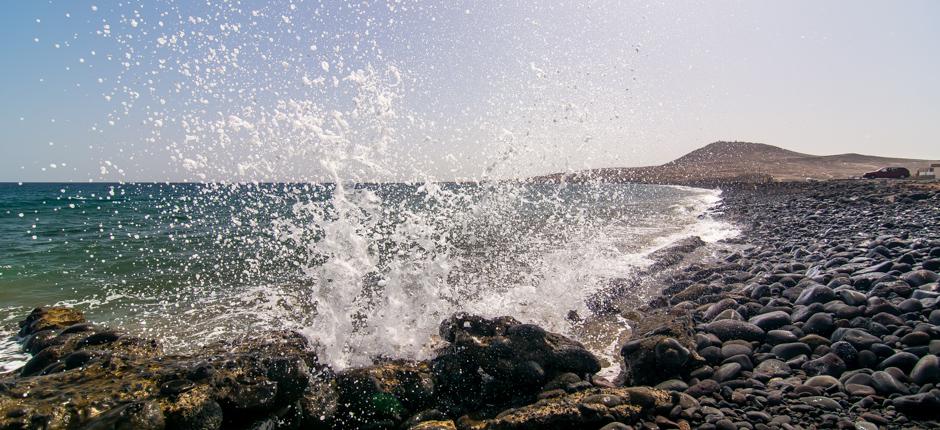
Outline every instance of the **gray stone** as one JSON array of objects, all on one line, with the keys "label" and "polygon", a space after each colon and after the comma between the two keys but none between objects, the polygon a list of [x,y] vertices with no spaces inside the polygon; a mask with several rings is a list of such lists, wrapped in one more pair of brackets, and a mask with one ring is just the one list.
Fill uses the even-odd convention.
[{"label": "gray stone", "polygon": [[827,397],[821,396],[808,396],[800,399],[803,403],[814,407],[822,409],[835,411],[836,410],[841,410],[842,406],[838,402]]},{"label": "gray stone", "polygon": [[807,344],[799,342],[792,342],[790,343],[780,344],[773,347],[771,353],[784,360],[789,360],[800,355],[807,355],[811,354],[812,350]]},{"label": "gray stone", "polygon": [[757,326],[766,331],[777,329],[791,323],[790,315],[786,312],[782,311],[772,311],[752,317],[748,322]]},{"label": "gray stone", "polygon": [[734,320],[720,320],[705,325],[705,330],[715,335],[723,341],[738,339],[749,341],[761,341],[766,333],[761,328],[753,324],[747,322]]},{"label": "gray stone", "polygon": [[811,287],[804,289],[800,294],[794,303],[796,305],[808,305],[814,303],[825,303],[835,299],[836,297],[835,293],[828,287],[821,285],[816,285]]},{"label": "gray stone", "polygon": [[910,374],[911,380],[915,383],[919,385],[930,383],[935,383],[940,382],[940,359],[935,355],[929,354],[922,357],[916,364]]},{"label": "gray stone", "polygon": [[768,359],[761,362],[755,367],[754,372],[769,375],[772,377],[785,377],[790,375],[791,371],[790,367],[783,361],[775,359]]},{"label": "gray stone", "polygon": [[740,364],[732,362],[733,363],[728,363],[721,366],[716,370],[712,378],[713,379],[718,382],[723,382],[735,378],[741,371],[742,367]]}]

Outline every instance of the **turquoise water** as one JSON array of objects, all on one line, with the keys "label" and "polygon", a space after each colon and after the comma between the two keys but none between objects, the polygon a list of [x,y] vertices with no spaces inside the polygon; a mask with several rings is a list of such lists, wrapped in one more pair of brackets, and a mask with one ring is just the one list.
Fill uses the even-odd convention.
[{"label": "turquoise water", "polygon": [[[347,186],[338,192],[333,185],[289,184],[229,185],[215,184],[42,184],[0,184],[0,308],[7,337],[15,330],[14,323],[35,306],[58,304],[80,307],[92,318],[136,334],[160,338],[171,349],[183,350],[216,338],[246,335],[276,328],[302,329],[323,342],[369,332],[368,321],[401,322],[394,337],[384,333],[382,340],[409,346],[423,341],[444,314],[459,309],[512,314],[548,325],[563,324],[563,315],[607,278],[622,276],[644,264],[643,255],[689,234],[714,234],[727,228],[701,215],[717,199],[714,191],[643,185],[485,185],[441,184],[430,186],[400,184]],[[393,319],[381,311],[407,302],[417,311],[397,310]],[[7,362],[17,361],[12,344],[7,346]],[[362,349],[388,349],[361,341]]]}]

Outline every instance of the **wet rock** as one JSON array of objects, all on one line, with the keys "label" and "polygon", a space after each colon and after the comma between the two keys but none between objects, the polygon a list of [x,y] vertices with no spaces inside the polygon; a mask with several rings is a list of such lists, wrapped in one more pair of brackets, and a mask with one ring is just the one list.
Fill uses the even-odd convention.
[{"label": "wet rock", "polygon": [[916,417],[925,417],[936,418],[940,417],[940,398],[933,392],[925,392],[912,395],[896,397],[891,402],[897,410],[905,414]]},{"label": "wet rock", "polygon": [[455,424],[452,420],[433,420],[431,421],[426,421],[415,424],[406,428],[409,430],[456,430],[457,428]]},{"label": "wet rock", "polygon": [[842,407],[838,402],[827,397],[821,396],[808,396],[810,397],[805,397],[800,400],[807,405],[822,409],[827,410],[833,411],[842,409]]},{"label": "wet rock", "polygon": [[835,327],[833,320],[832,315],[827,313],[817,313],[806,320],[802,328],[803,332],[809,334],[816,334],[824,336],[828,336],[831,334]]},{"label": "wet rock", "polygon": [[689,387],[685,392],[687,394],[693,397],[699,397],[710,394],[718,390],[719,386],[717,382],[711,379],[705,379],[696,384]]},{"label": "wet rock", "polygon": [[[443,322],[440,329],[441,336],[450,343],[431,363],[435,396],[445,399],[444,411],[457,415],[479,407],[485,402],[491,404],[509,403],[514,399],[533,398],[538,394],[544,383],[563,373],[572,373],[585,376],[592,375],[600,370],[600,362],[579,343],[558,334],[548,332],[534,325],[521,323],[509,317],[487,319],[462,313],[458,313]],[[584,381],[585,387],[591,387],[591,382]]]},{"label": "wet rock", "polygon": [[721,320],[706,324],[705,329],[716,336],[723,341],[738,339],[749,341],[759,341],[764,338],[765,332],[759,327],[748,322],[732,320]]},{"label": "wet rock", "polygon": [[77,324],[86,322],[84,315],[79,311],[70,308],[60,307],[41,307],[33,310],[24,320],[19,323],[20,330],[19,335],[24,337],[45,330],[62,329]]},{"label": "wet rock", "polygon": [[772,330],[767,332],[767,337],[766,342],[771,345],[774,345],[786,343],[790,343],[798,341],[798,337],[790,331],[782,330]]},{"label": "wet rock", "polygon": [[[244,418],[248,423],[265,421],[276,415],[281,422],[299,422],[298,410],[294,407],[310,381],[307,365],[316,363],[303,337],[295,334],[271,333],[268,337],[234,343],[210,345],[192,355],[163,356],[154,342],[123,336],[104,342],[82,342],[82,340],[110,330],[63,324],[63,333],[55,337],[60,340],[46,346],[34,358],[33,364],[46,357],[48,364],[40,374],[5,379],[0,394],[0,418],[0,427],[18,428],[30,423],[40,423],[49,428],[174,428],[219,429],[227,416]],[[219,372],[197,383],[183,378],[200,361],[218,362]],[[84,320],[70,311],[59,315],[59,321]],[[24,327],[41,325],[34,310],[31,323],[23,323]],[[293,363],[281,370],[282,363]]]},{"label": "wet rock", "polygon": [[750,344],[745,342],[737,341],[729,341],[724,344],[721,348],[721,353],[724,358],[732,357],[738,355],[744,355],[749,356],[753,352]]},{"label": "wet rock", "polygon": [[742,366],[737,363],[728,363],[719,367],[715,372],[712,378],[716,381],[720,383],[734,378],[741,372]]},{"label": "wet rock", "polygon": [[859,329],[846,329],[841,335],[837,337],[835,332],[833,335],[833,341],[843,340],[849,343],[858,350],[868,349],[870,347],[874,344],[880,342],[879,338]]},{"label": "wet rock", "polygon": [[838,379],[828,375],[817,375],[819,376],[814,376],[806,380],[804,384],[808,386],[821,388],[824,390],[837,389],[841,390],[842,386]]},{"label": "wet rock", "polygon": [[846,369],[846,364],[839,356],[833,353],[829,353],[817,359],[808,361],[802,365],[802,369],[809,375],[819,375],[840,376]]},{"label": "wet rock", "polygon": [[917,270],[915,271],[908,272],[901,276],[901,279],[911,286],[915,288],[928,283],[936,282],[940,279],[940,275],[930,270]]},{"label": "wet rock", "polygon": [[831,288],[821,285],[816,285],[811,287],[804,289],[794,303],[796,305],[808,305],[814,303],[824,303],[833,300],[837,297]]},{"label": "wet rock", "polygon": [[[471,422],[462,420],[463,426],[476,429],[534,429],[600,427],[611,422],[630,423],[636,422],[642,414],[657,411],[665,411],[672,408],[671,396],[667,392],[644,387],[630,388],[595,388],[554,398],[541,400],[535,403],[505,411],[494,418]],[[604,396],[620,399],[621,403],[608,402],[614,406],[607,406],[603,403],[594,401]],[[585,399],[593,399],[586,403]]]},{"label": "wet rock", "polygon": [[800,342],[792,342],[790,343],[780,344],[773,347],[771,353],[784,360],[789,360],[800,355],[808,355],[813,351],[807,344]]},{"label": "wet rock", "polygon": [[883,371],[879,371],[872,374],[872,384],[873,388],[880,393],[888,395],[896,393],[906,394],[908,393],[908,389],[894,378],[890,373]]},{"label": "wet rock", "polygon": [[[691,318],[686,315],[656,314],[638,323],[638,335],[621,347],[620,354],[624,361],[622,377],[630,385],[654,385],[666,380],[677,378],[681,379],[693,369],[698,367],[706,360],[695,351],[696,340],[692,335],[693,331]],[[705,343],[708,339],[699,339]]]},{"label": "wet rock", "polygon": [[765,331],[775,330],[791,323],[790,315],[786,312],[782,311],[774,311],[755,316],[748,320],[748,322],[755,325]]},{"label": "wet rock", "polygon": [[911,381],[919,385],[930,383],[935,383],[940,382],[940,360],[936,355],[928,354],[919,359],[913,368],[910,374]]},{"label": "wet rock", "polygon": [[148,401],[142,402],[134,402],[116,407],[93,418],[84,425],[83,430],[161,430],[165,428],[166,424],[164,415],[162,410],[156,402]]},{"label": "wet rock", "polygon": [[901,369],[906,372],[910,372],[918,362],[918,358],[916,355],[906,352],[899,352],[892,355],[881,362],[878,367],[880,369],[886,369],[890,367],[896,367]]},{"label": "wet rock", "polygon": [[761,362],[754,369],[755,373],[759,373],[768,375],[772,377],[785,377],[790,375],[791,371],[790,367],[784,361],[773,359],[769,359]]}]

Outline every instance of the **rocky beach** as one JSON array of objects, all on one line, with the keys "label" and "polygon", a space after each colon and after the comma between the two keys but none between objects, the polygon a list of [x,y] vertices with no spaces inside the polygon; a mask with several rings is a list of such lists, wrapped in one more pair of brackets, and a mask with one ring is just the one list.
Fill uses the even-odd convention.
[{"label": "rocky beach", "polygon": [[594,311],[630,320],[632,337],[619,348],[622,373],[612,381],[597,376],[602,363],[580,343],[509,316],[491,319],[459,313],[440,323],[441,348],[427,361],[377,360],[375,365],[336,372],[318,360],[308,340],[293,332],[260,333],[253,340],[215,343],[189,355],[164,354],[159,343],[91,322],[75,309],[39,307],[20,322],[19,340],[32,357],[23,368],[0,379],[0,428],[101,429],[272,429],[276,428],[369,429],[684,429],[937,428],[940,415],[940,186],[926,182],[831,181],[724,185],[722,216],[743,229],[739,238],[723,242],[708,259],[671,268],[649,303],[635,303],[626,287],[610,290],[626,297],[609,297]]}]

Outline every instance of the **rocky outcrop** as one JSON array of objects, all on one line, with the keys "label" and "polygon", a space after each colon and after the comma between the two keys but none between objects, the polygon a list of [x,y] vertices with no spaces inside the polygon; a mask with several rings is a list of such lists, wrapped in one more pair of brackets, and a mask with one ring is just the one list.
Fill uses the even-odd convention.
[{"label": "rocky outcrop", "polygon": [[196,354],[184,356],[163,355],[156,342],[127,336],[115,331],[87,323],[79,312],[64,308],[38,308],[21,323],[25,347],[35,354],[16,377],[4,379],[0,384],[0,428],[101,429],[124,428],[154,429],[171,428],[243,428],[277,422],[301,422],[301,400],[312,384],[317,363],[304,338],[292,333],[276,333],[263,340],[208,347]]},{"label": "rocky outcrop", "polygon": [[101,429],[263,429],[286,428],[336,429],[489,429],[512,428],[550,429],[562,425],[577,426],[636,421],[647,414],[672,408],[672,397],[664,391],[647,388],[617,388],[593,375],[601,368],[597,358],[573,340],[508,317],[489,319],[459,313],[441,323],[440,334],[448,343],[432,361],[393,360],[336,373],[318,364],[305,339],[295,333],[272,333],[261,339],[210,346],[188,355],[165,355],[155,342],[136,338],[86,322],[80,312],[64,308],[39,308],[23,321],[24,346],[35,354],[19,374],[0,381],[0,428]]}]

